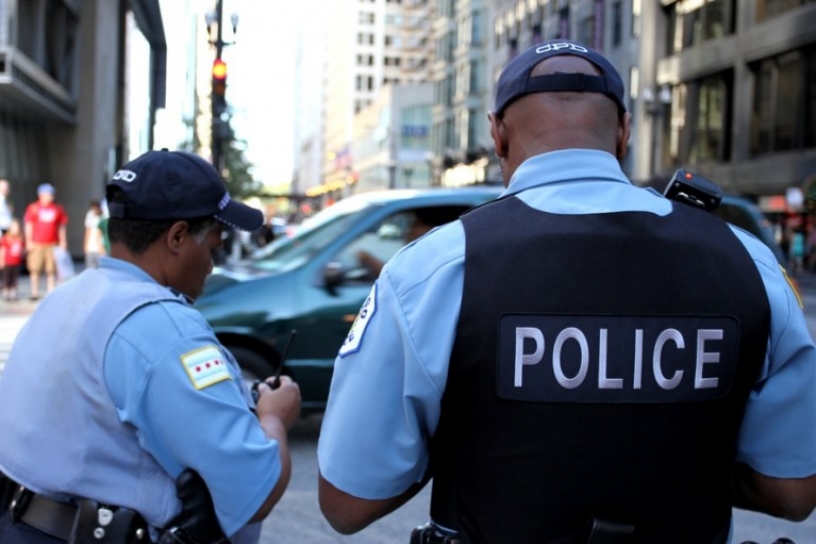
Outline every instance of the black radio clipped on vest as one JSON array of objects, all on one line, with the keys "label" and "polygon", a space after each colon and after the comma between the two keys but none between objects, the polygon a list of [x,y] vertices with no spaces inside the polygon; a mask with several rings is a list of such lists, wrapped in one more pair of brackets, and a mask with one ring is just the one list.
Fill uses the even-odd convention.
[{"label": "black radio clipped on vest", "polygon": [[719,186],[707,179],[683,169],[678,169],[668,183],[663,193],[666,198],[680,202],[712,212],[719,206],[722,198],[722,192]]}]

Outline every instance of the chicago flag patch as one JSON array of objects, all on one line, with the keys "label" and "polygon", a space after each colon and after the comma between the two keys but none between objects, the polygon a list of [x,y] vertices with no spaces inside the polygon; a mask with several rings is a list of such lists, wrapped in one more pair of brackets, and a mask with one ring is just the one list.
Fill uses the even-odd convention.
[{"label": "chicago flag patch", "polygon": [[198,391],[221,381],[233,379],[225,359],[219,348],[215,346],[205,346],[182,355],[180,359],[190,380]]},{"label": "chicago flag patch", "polygon": [[377,285],[375,282],[369,295],[364,302],[346,338],[339,351],[341,357],[355,352],[359,350],[363,335],[370,322],[372,317],[376,310],[377,304],[376,295],[377,297]]}]

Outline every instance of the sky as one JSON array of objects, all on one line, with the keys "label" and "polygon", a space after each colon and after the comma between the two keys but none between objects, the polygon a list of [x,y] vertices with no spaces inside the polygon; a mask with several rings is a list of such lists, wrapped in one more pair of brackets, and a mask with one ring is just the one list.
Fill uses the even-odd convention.
[{"label": "sky", "polygon": [[[232,124],[237,138],[247,141],[246,157],[253,166],[253,176],[268,185],[276,185],[290,181],[293,172],[294,80],[297,22],[297,2],[283,6],[280,2],[263,0],[223,0],[224,29],[222,40],[234,43],[223,49],[222,57],[228,64],[227,102],[234,110]],[[168,117],[182,117],[175,109],[184,100],[185,78],[179,76],[186,71],[188,51],[196,45],[189,43],[190,13],[198,13],[202,17],[207,10],[215,10],[215,0],[189,0],[183,3],[176,0],[160,0],[168,50],[168,75],[167,79]],[[239,17],[237,30],[234,36],[229,22],[231,13],[237,13]]]},{"label": "sky", "polygon": [[232,124],[237,136],[248,142],[246,157],[254,166],[254,176],[269,185],[290,181],[293,169],[294,93],[295,49],[297,25],[290,20],[297,2],[283,4],[279,2],[264,0],[224,0],[224,18],[235,11],[240,17],[235,37],[235,44],[225,48],[224,55],[229,67],[227,98],[234,111]]}]

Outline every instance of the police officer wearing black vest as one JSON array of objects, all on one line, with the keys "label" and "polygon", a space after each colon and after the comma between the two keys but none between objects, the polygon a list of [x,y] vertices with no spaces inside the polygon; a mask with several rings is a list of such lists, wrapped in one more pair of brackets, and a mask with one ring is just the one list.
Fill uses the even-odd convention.
[{"label": "police officer wearing black vest", "polygon": [[507,188],[502,197],[423,237],[393,258],[384,268],[338,356],[318,449],[321,509],[333,528],[353,534],[405,503],[432,477],[431,526],[415,531],[412,541],[502,544],[604,542],[683,544],[730,543],[732,506],[793,520],[806,519],[816,504],[816,351],[796,295],[769,249],[752,236],[704,211],[632,185],[620,169],[631,129],[622,80],[608,60],[578,42],[551,40],[534,46],[509,62],[498,81],[495,110],[488,117]]}]

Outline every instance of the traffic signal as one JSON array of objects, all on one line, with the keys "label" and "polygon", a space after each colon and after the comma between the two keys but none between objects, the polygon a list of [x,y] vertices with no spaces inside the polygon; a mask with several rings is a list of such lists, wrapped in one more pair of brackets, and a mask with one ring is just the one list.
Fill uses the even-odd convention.
[{"label": "traffic signal", "polygon": [[226,100],[225,96],[227,75],[227,65],[222,59],[218,58],[213,62],[212,73],[212,100],[214,117],[220,117],[226,110]]},{"label": "traffic signal", "polygon": [[223,83],[226,87],[227,71],[227,64],[222,59],[218,58],[213,62],[212,75],[214,84],[217,83]]}]

